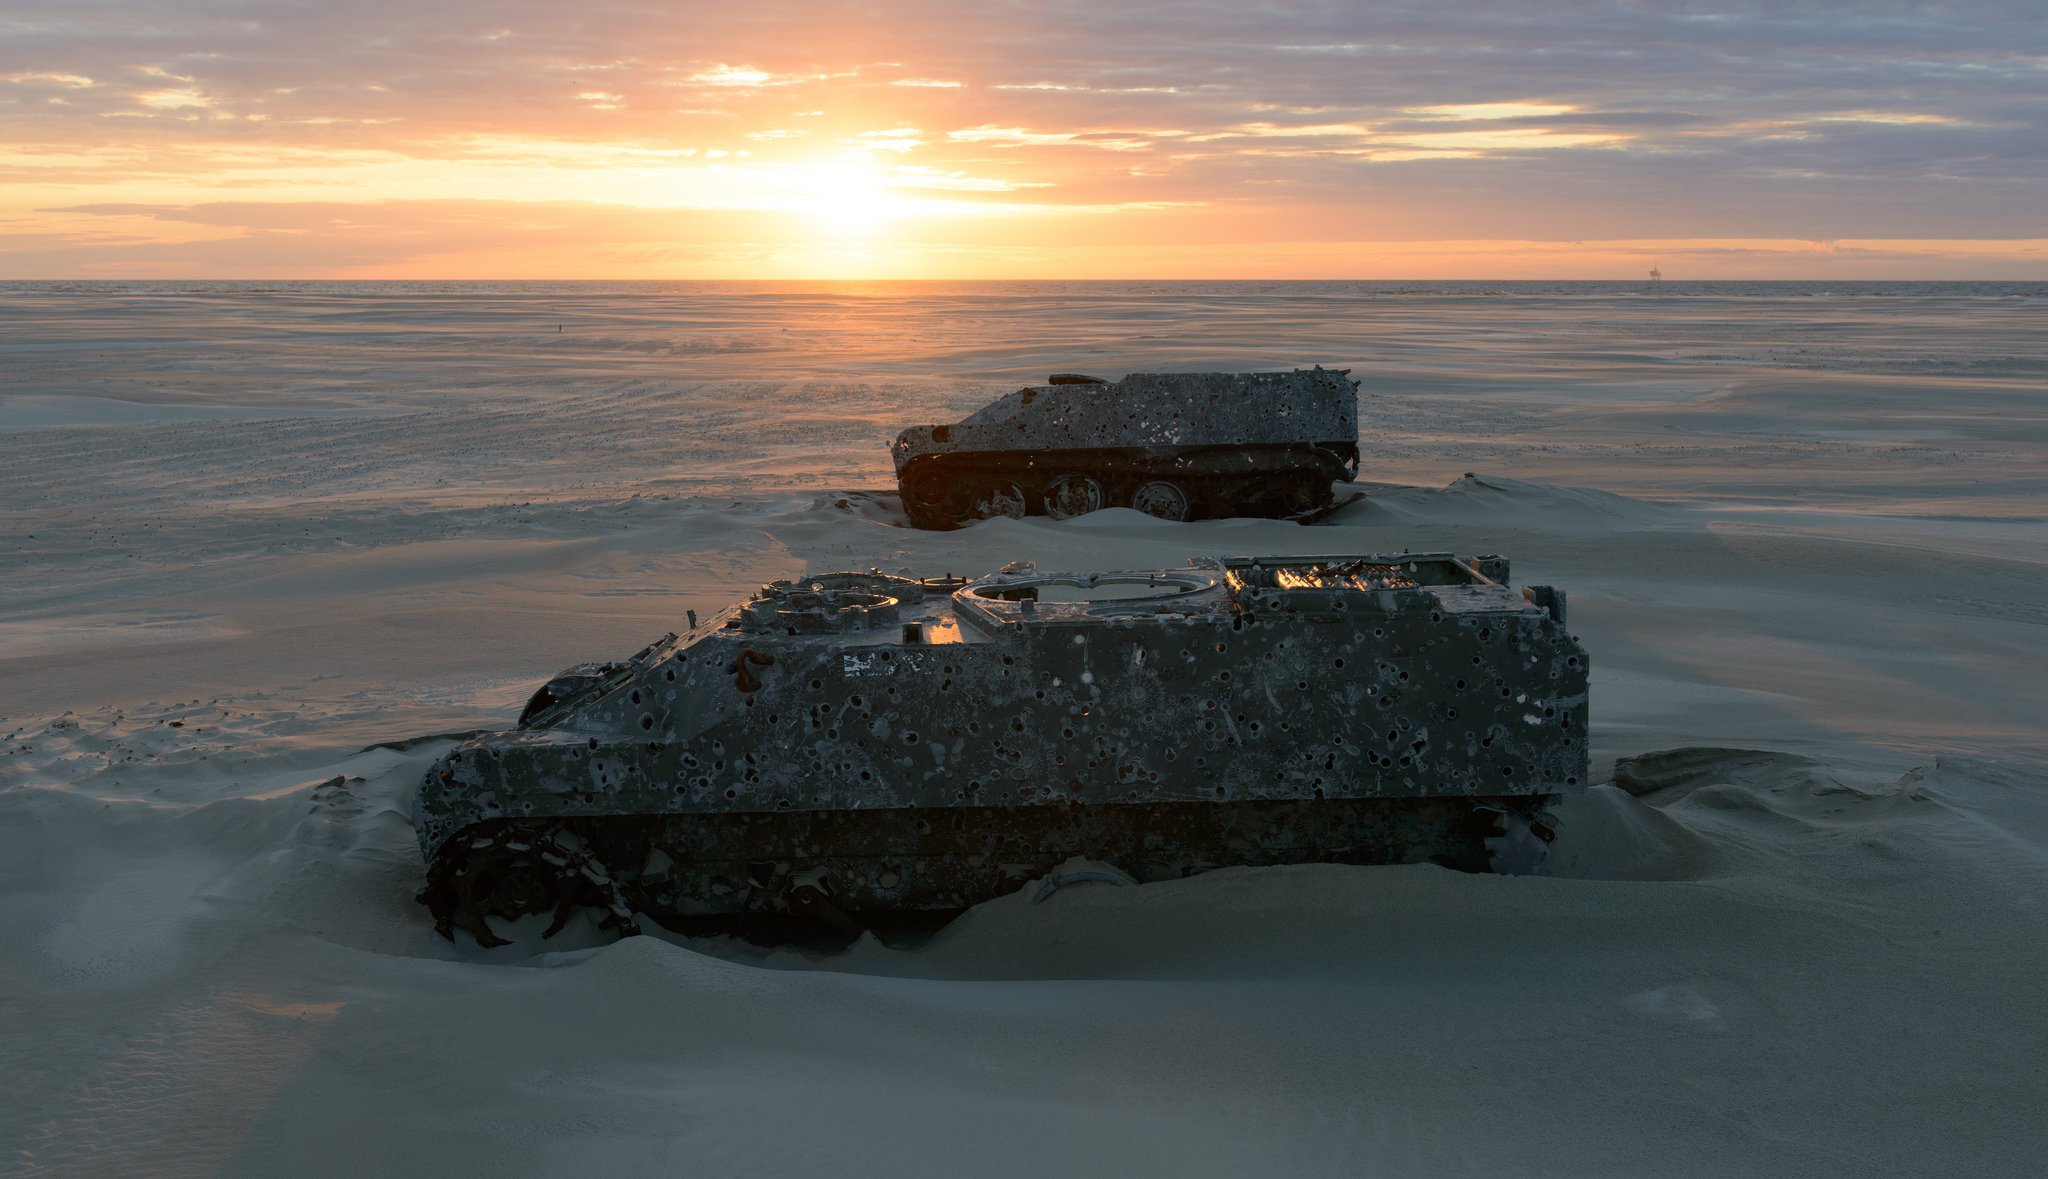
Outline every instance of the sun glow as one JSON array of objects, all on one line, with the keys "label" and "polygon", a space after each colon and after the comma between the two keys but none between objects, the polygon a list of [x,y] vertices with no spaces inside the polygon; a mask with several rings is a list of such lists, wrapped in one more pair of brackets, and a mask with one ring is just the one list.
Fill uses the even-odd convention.
[{"label": "sun glow", "polygon": [[[1132,27],[1121,5],[818,5],[802,19],[677,20],[666,6],[597,1],[590,20],[550,12],[452,25],[431,5],[401,6],[365,25],[283,15],[258,38],[204,22],[157,22],[139,39],[126,8],[89,4],[0,48],[0,277],[430,276],[1373,277],[1640,275],[1637,253],[1677,260],[1696,231],[1763,243],[1884,232],[1872,242],[1952,241],[1954,245],[1860,246],[1820,256],[1768,244],[1701,247],[1683,268],[1689,278],[1808,272],[1819,256],[1838,274],[2033,276],[2040,272],[2038,199],[2028,203],[2011,89],[2034,78],[2000,33],[1936,55],[1888,32],[1883,44],[1816,22],[1789,48],[1773,18],[1641,17],[1639,56],[1582,70],[1574,26],[1527,22],[1506,42],[1482,21],[1430,32],[1374,5],[1263,5],[1254,21],[1165,20],[1141,61],[1101,50]],[[1880,93],[1811,67],[1868,50],[1905,81]],[[1589,247],[1622,227],[1656,246]],[[1679,51],[1710,24],[1719,57]],[[1734,62],[1759,71],[1758,85],[1728,83]]]},{"label": "sun glow", "polygon": [[786,207],[838,235],[867,238],[879,235],[889,222],[907,212],[907,202],[893,193],[877,167],[866,158],[851,158],[832,161],[792,165],[787,172],[791,182]]}]

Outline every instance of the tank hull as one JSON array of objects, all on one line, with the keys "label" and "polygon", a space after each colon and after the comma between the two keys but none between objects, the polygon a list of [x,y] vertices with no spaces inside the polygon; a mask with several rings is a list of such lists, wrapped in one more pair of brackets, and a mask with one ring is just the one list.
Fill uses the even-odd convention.
[{"label": "tank hull", "polygon": [[490,936],[483,920],[581,903],[670,923],[773,912],[871,913],[955,910],[1004,893],[1076,856],[1112,862],[1136,881],[1167,879],[1218,866],[1312,862],[1486,864],[1500,849],[1487,841],[1542,831],[1545,802],[1586,787],[1586,657],[1563,627],[1562,594],[1508,590],[1504,561],[1409,556],[1199,561],[1179,570],[1049,575],[1024,567],[963,584],[845,573],[772,586],[685,637],[670,636],[623,663],[578,667],[539,691],[519,730],[465,741],[426,775],[414,819],[430,874],[425,899],[441,927]]},{"label": "tank hull", "polygon": [[1022,389],[955,423],[906,429],[891,448],[906,512],[916,527],[945,529],[997,515],[1076,515],[1102,507],[1126,506],[1177,521],[1243,515],[1282,518],[1308,516],[1333,503],[1332,484],[1356,478],[1358,464],[1356,386],[1341,371],[1317,369],[1281,373],[1134,374],[1115,383],[1068,377],[1049,385]]},{"label": "tank hull", "polygon": [[[1060,481],[1082,475],[1101,487],[1102,506],[1126,506],[1183,521],[1252,516],[1286,519],[1310,516],[1333,503],[1332,484],[1350,479],[1357,466],[1356,445],[1331,444],[1315,446],[1256,446],[1075,449],[1061,452],[963,451],[921,456],[906,463],[898,478],[906,513],[916,527],[941,531],[996,514],[987,507],[1007,485],[1023,515],[1063,514],[1057,499]],[[1163,484],[1180,493],[1162,509],[1143,497],[1150,485]]]}]

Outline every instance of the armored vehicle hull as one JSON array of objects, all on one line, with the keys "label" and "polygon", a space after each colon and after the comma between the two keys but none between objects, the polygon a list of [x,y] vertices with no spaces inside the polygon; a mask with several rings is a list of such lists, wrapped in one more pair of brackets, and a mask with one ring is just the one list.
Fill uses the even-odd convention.
[{"label": "armored vehicle hull", "polygon": [[1331,505],[1333,482],[1354,480],[1359,465],[1356,386],[1343,371],[1317,368],[1283,373],[1141,373],[1114,383],[1056,373],[1049,384],[1013,392],[956,424],[913,427],[900,433],[891,450],[906,511],[915,526],[943,529],[998,515],[1071,517],[1108,506],[1128,506],[1172,521],[1231,516],[1303,517]]},{"label": "armored vehicle hull", "polygon": [[459,926],[496,945],[486,919],[596,906],[623,930],[645,917],[681,931],[729,929],[735,921],[792,916],[823,921],[850,935],[892,914],[953,912],[1036,880],[1056,886],[1061,863],[1084,856],[1142,883],[1229,865],[1438,862],[1471,869],[1528,869],[1540,862],[1549,800],[1587,787],[1587,656],[1564,628],[1561,592],[1508,589],[1504,559],[1406,556],[1197,560],[1180,569],[1058,575],[1022,565],[973,581],[839,573],[773,584],[682,636],[670,635],[621,663],[572,668],[536,693],[516,731],[467,739],[426,774],[413,811],[429,882],[421,895],[445,935]]}]

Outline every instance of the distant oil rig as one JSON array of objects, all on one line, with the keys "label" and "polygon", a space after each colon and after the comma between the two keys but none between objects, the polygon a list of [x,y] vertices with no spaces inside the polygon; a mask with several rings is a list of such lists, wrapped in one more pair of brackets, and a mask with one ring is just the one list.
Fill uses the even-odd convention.
[{"label": "distant oil rig", "polygon": [[1654,282],[1661,282],[1663,275],[1657,264],[1653,263],[1652,267],[1648,273],[1650,279]]}]

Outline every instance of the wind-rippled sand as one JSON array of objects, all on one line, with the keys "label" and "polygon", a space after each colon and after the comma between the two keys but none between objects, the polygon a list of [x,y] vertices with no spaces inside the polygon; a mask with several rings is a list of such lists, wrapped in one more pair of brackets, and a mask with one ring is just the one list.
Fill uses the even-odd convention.
[{"label": "wind-rippled sand", "polygon": [[[22,285],[0,291],[0,1164],[28,1175],[321,1173],[2007,1175],[2036,1171],[2047,1147],[2048,952],[2048,288],[2015,284],[1686,286],[1276,283],[863,286]],[[865,944],[840,957],[523,927],[497,952],[440,941],[411,897],[423,873],[404,810],[441,733],[507,726],[536,682],[568,663],[623,654],[766,579],[825,567],[978,573],[1015,558],[1071,568],[1177,564],[1190,555],[1409,550],[1508,553],[1518,581],[1562,585],[1594,666],[1595,791],[1568,803],[1547,877],[1467,877],[1431,867],[1268,869],[988,903],[916,952]],[[1282,367],[1320,362],[1361,376],[1367,498],[1314,528],[1260,520],[1165,525],[1123,510],[922,535],[897,526],[885,443],[902,424],[946,420],[1051,371]]]}]

